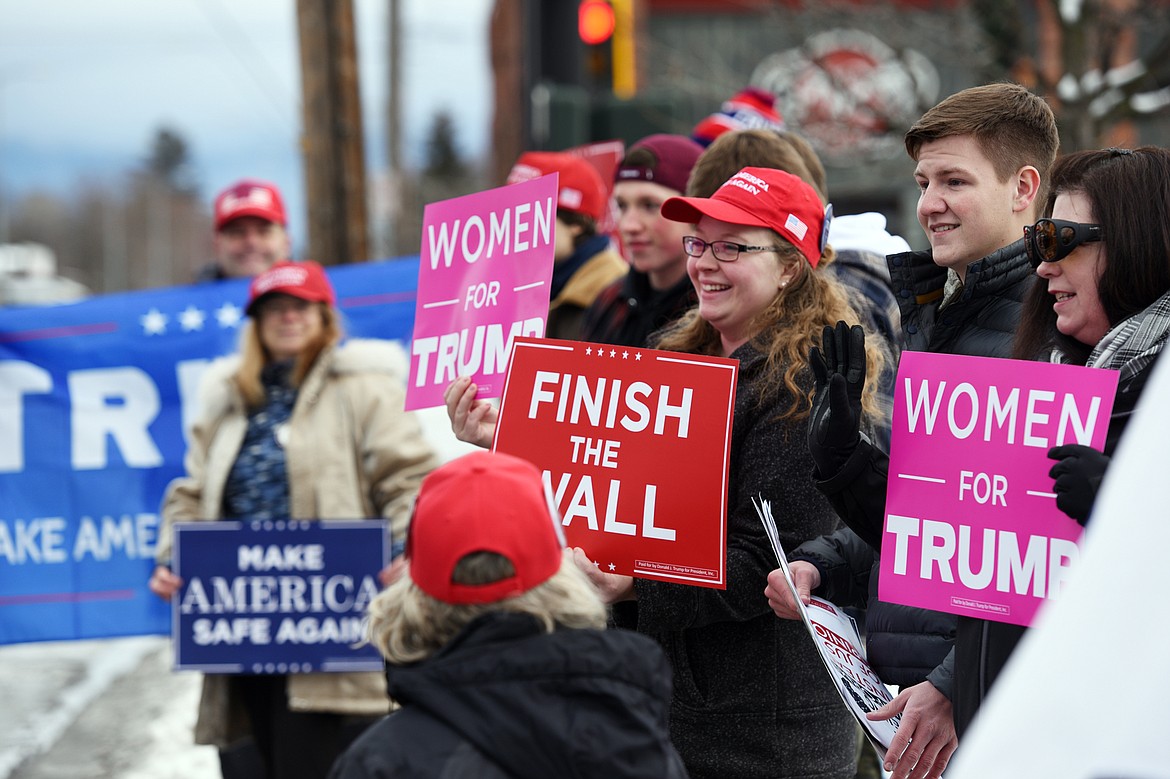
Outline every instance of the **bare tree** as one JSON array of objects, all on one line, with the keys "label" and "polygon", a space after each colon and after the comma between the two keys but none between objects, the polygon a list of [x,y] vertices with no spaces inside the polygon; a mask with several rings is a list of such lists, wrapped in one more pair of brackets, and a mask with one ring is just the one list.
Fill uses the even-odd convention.
[{"label": "bare tree", "polygon": [[1006,71],[1049,98],[1057,112],[1063,151],[1102,146],[1126,122],[1169,113],[1170,105],[1170,7],[1159,0],[976,0],[977,11],[997,63],[1008,66]]}]

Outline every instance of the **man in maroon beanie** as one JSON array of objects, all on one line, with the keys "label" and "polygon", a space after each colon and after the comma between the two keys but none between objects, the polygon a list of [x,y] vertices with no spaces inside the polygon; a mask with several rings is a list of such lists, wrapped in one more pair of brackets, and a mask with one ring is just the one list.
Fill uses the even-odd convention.
[{"label": "man in maroon beanie", "polygon": [[649,336],[693,306],[695,300],[693,287],[686,273],[686,259],[681,240],[690,227],[662,218],[659,208],[666,199],[684,194],[691,171],[703,150],[694,140],[680,135],[654,134],[632,145],[615,173],[613,196],[619,214],[618,229],[626,258],[631,264],[630,273],[603,290],[586,313],[583,340],[631,346],[652,346]]}]

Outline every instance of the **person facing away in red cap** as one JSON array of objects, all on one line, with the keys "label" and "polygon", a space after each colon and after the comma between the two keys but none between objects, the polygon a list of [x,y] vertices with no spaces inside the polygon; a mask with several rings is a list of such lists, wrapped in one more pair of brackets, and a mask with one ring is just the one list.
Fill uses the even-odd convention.
[{"label": "person facing away in red cap", "polygon": [[[808,351],[824,327],[842,319],[858,321],[845,292],[821,267],[831,251],[824,242],[824,206],[813,188],[796,176],[772,169],[747,167],[734,175],[709,198],[671,198],[662,205],[662,216],[689,226],[683,242],[699,304],[666,330],[655,346],[672,351],[723,356],[739,360],[728,473],[726,590],[700,588],[602,573],[578,550],[576,561],[613,608],[614,622],[655,638],[675,662],[670,734],[692,777],[699,779],[802,777],[853,778],[857,730],[803,625],[775,619],[763,594],[774,557],[751,500],[769,500],[786,549],[836,529],[837,517],[808,478],[807,418],[814,381]],[[861,394],[867,412],[878,414],[873,381]],[[678,527],[689,518],[675,517]]]},{"label": "person facing away in red cap", "polygon": [[289,259],[291,252],[291,242],[287,232],[287,217],[282,197],[276,186],[268,182],[252,179],[244,179],[230,185],[215,197],[213,218],[214,234],[213,244],[215,260],[200,271],[198,281],[209,281],[236,278],[253,278],[277,262]]},{"label": "person facing away in red cap", "polygon": [[[352,339],[345,343],[334,291],[321,266],[314,262],[278,262],[252,280],[246,310],[250,320],[242,330],[240,353],[214,362],[201,378],[199,413],[192,427],[185,462],[187,473],[171,482],[164,497],[155,568],[148,587],[163,600],[171,600],[183,582],[170,568],[174,522],[231,520],[352,520],[366,517],[388,519],[393,539],[405,539],[410,507],[423,476],[438,464],[413,414],[404,412],[400,349],[384,341]],[[389,709],[384,680],[378,672],[206,675],[195,730],[196,743],[219,746],[222,755],[238,756],[231,747],[253,737],[263,765],[248,775],[277,779],[322,779],[345,746],[364,728]],[[237,766],[233,759],[221,765],[226,775]]]},{"label": "person facing away in red cap", "polygon": [[527,461],[500,453],[474,452],[438,468],[423,481],[410,525],[404,573],[369,605],[370,639],[386,659],[387,690],[402,707],[369,729],[338,759],[330,779],[373,779],[472,776],[482,779],[541,779],[570,776],[603,779],[683,779],[687,774],[670,740],[667,721],[671,674],[664,654],[650,639],[629,631],[606,631],[606,611],[594,588],[564,552],[558,517],[538,469]]}]

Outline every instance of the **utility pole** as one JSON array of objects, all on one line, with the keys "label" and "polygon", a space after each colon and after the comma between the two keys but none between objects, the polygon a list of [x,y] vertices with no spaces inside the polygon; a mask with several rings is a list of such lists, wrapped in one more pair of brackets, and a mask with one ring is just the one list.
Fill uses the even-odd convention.
[{"label": "utility pole", "polygon": [[403,215],[405,210],[403,200],[405,193],[402,159],[402,121],[401,114],[403,90],[402,49],[402,29],[400,0],[389,0],[388,11],[389,40],[388,63],[388,96],[386,137],[387,141],[389,218],[391,240],[386,244],[391,256],[403,253]]},{"label": "utility pole", "polygon": [[303,130],[302,143],[306,176],[309,251],[312,258],[326,264],[360,262],[369,259],[363,138],[359,92],[353,5],[352,0],[297,0],[297,11],[300,45],[303,106]]}]

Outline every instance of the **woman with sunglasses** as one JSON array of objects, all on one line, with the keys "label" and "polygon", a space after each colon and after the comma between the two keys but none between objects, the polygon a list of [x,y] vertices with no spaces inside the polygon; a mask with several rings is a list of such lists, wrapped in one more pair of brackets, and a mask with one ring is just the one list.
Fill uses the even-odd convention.
[{"label": "woman with sunglasses", "polygon": [[[656,346],[667,350],[731,357],[739,361],[729,468],[726,591],[607,574],[597,570],[578,549],[576,559],[613,609],[614,622],[655,638],[664,648],[674,667],[670,734],[693,779],[733,777],[853,777],[856,767],[855,728],[800,621],[776,620],[763,594],[775,558],[750,500],[770,500],[782,542],[788,549],[836,529],[837,517],[809,478],[810,460],[805,431],[814,381],[808,355],[826,327],[840,320],[859,321],[842,287],[818,268],[833,256],[825,242],[824,207],[814,190],[799,178],[778,170],[748,167],[738,172],[709,198],[671,198],[662,205],[663,217],[692,226],[683,243],[699,304],[666,330]],[[875,385],[868,383],[862,398],[867,413],[876,413]],[[870,354],[868,376],[880,376],[881,357]]]},{"label": "woman with sunglasses", "polygon": [[1026,299],[1014,356],[1030,359],[1038,358],[1120,371],[1119,384],[1104,453],[1082,445],[1055,446],[1048,455],[1057,462],[1051,470],[1058,508],[1082,524],[1086,524],[1105,469],[1156,360],[1170,333],[1170,151],[1156,147],[1113,149],[1075,152],[1060,158],[1053,167],[1048,212],[1052,216],[1024,229],[1026,249],[1038,276]]}]

